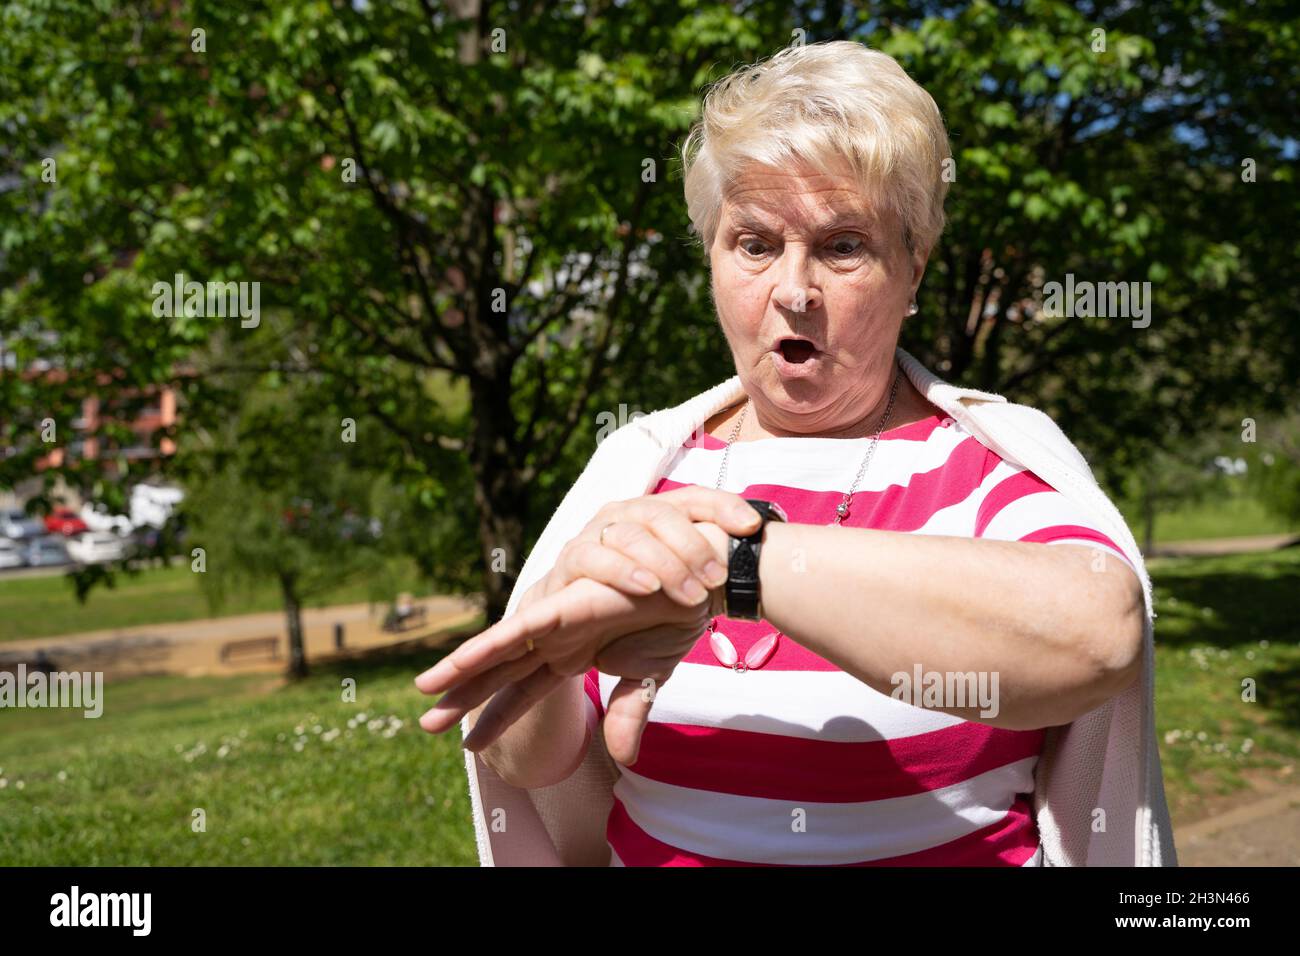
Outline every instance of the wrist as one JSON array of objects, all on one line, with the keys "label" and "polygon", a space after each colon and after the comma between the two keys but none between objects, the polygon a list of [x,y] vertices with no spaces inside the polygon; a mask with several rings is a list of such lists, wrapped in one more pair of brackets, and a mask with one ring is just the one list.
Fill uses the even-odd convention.
[{"label": "wrist", "polygon": [[788,519],[783,508],[777,502],[765,499],[746,499],[747,503],[761,516],[760,526],[750,533],[729,536],[728,578],[724,591],[725,614],[730,618],[749,621],[758,621],[764,618],[763,594],[760,567],[769,525],[786,523]]}]

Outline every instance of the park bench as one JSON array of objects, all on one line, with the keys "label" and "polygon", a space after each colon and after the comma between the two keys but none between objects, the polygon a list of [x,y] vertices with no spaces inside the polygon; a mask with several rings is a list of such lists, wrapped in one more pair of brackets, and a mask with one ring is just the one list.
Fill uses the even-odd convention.
[{"label": "park bench", "polygon": [[422,605],[415,605],[405,617],[399,619],[394,609],[390,610],[383,623],[383,630],[391,632],[400,632],[410,629],[424,626],[427,619],[427,609]]},{"label": "park bench", "polygon": [[242,660],[252,657],[279,660],[278,648],[279,644],[279,636],[267,636],[227,642],[221,647],[220,658],[223,663],[228,663],[236,659]]}]

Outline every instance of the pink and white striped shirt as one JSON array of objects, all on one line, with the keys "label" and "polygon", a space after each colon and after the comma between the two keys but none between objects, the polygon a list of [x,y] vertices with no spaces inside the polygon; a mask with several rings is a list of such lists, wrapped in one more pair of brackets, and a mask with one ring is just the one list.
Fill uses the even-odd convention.
[{"label": "pink and white striped shirt", "polygon": [[[988,726],[883,695],[783,634],[773,656],[760,668],[739,674],[720,664],[703,635],[657,693],[635,765],[621,766],[607,829],[612,865],[643,866],[786,865],[877,866],[907,865],[1036,866],[1042,858],[1032,808],[1033,773],[1045,731],[1012,731]],[[950,418],[938,415],[884,432],[843,525],[913,533],[1091,545],[1127,563],[1120,549],[1073,504],[1032,473],[1004,461]],[[775,437],[733,445],[723,489],[780,503],[792,523],[829,524],[871,440]],[[685,442],[652,494],[687,485],[715,486],[725,443],[708,434]],[[742,655],[773,627],[722,617],[717,624]],[[617,679],[592,669],[585,680],[589,703],[602,718]]]}]

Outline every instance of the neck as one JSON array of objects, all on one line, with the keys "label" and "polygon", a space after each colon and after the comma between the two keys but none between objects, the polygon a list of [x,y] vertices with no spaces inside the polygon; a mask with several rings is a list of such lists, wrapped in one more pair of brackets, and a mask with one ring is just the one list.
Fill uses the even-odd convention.
[{"label": "neck", "polygon": [[751,399],[734,407],[719,424],[719,438],[728,439],[736,420],[743,411],[744,421],[735,441],[739,442],[774,437],[806,437],[852,439],[874,436],[881,427],[881,420],[888,406],[894,375],[898,377],[897,394],[885,429],[890,429],[922,419],[933,413],[935,409],[915,388],[905,373],[895,363],[890,366],[892,374],[886,381],[878,399],[872,408],[857,420],[844,427],[811,432],[792,431],[763,421],[763,416]]}]

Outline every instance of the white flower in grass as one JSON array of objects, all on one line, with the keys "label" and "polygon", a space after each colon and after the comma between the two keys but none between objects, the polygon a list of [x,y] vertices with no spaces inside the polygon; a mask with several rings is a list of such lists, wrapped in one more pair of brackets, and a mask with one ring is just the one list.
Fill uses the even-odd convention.
[{"label": "white flower in grass", "polygon": [[1267,639],[1261,639],[1259,642],[1259,646],[1262,648],[1268,648],[1270,643]]},{"label": "white flower in grass", "polygon": [[304,748],[304,744],[300,741],[296,741],[293,745],[293,749],[297,752],[301,752]]},{"label": "white flower in grass", "polygon": [[297,725],[294,729],[294,735],[301,735],[304,733],[304,729],[303,725]]},{"label": "white flower in grass", "polygon": [[230,750],[231,749],[227,746],[224,745],[218,749],[217,754],[217,758],[223,758],[229,754]]},{"label": "white flower in grass", "polygon": [[15,787],[17,790],[21,790],[25,788],[25,782],[21,780],[17,780],[15,783]]},{"label": "white flower in grass", "polygon": [[1165,739],[1166,744],[1172,744],[1178,741],[1182,735],[1180,730],[1175,729],[1170,731],[1166,732],[1164,739]]},{"label": "white flower in grass", "polygon": [[1241,745],[1241,751],[1243,754],[1247,754],[1253,749],[1254,743],[1253,739],[1249,738],[1246,738]]},{"label": "white flower in grass", "polygon": [[356,719],[358,723],[365,722],[367,718],[367,714],[363,711],[356,715]]},{"label": "white flower in grass", "polygon": [[5,777],[0,777],[0,789],[5,789],[8,785],[8,781]]},{"label": "white flower in grass", "polygon": [[323,729],[322,725],[318,724],[315,724],[312,729],[313,733],[318,735],[322,733]]},{"label": "white flower in grass", "polygon": [[1202,731],[1197,734],[1197,740],[1204,743],[1208,738],[1208,734],[1204,731]]},{"label": "white flower in grass", "polygon": [[60,782],[64,782],[68,779],[68,775],[66,771],[62,770],[57,774],[57,778]]},{"label": "white flower in grass", "polygon": [[383,727],[383,720],[380,718],[376,718],[366,722],[367,729],[373,732],[377,731]]},{"label": "white flower in grass", "polygon": [[279,733],[276,738],[277,742],[284,742],[286,739],[286,735],[283,733]]}]

